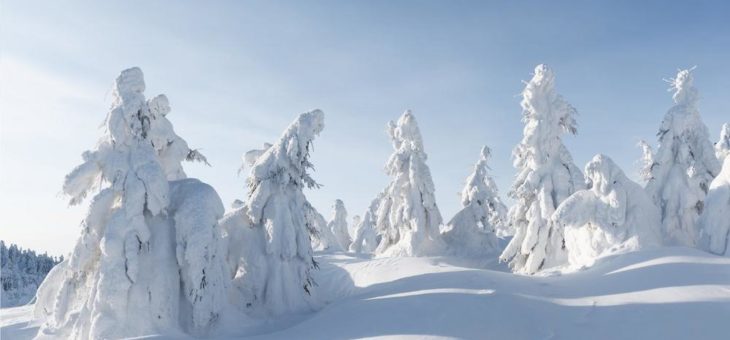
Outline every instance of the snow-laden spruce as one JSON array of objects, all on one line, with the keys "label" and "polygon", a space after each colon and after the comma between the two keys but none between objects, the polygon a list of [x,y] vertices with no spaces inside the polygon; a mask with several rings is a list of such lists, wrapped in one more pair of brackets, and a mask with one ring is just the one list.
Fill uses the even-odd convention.
[{"label": "snow-laden spruce", "polygon": [[341,251],[346,249],[341,248],[339,243],[335,235],[332,231],[323,215],[317,211],[311,204],[306,211],[307,220],[312,228],[311,233],[311,241],[313,250],[322,251]]},{"label": "snow-laden spruce", "polygon": [[716,156],[722,164],[723,160],[729,156],[730,156],[730,124],[724,123],[722,127],[719,140],[715,144],[715,148]]},{"label": "snow-laden spruce", "polygon": [[342,250],[348,250],[352,240],[348,230],[347,213],[343,200],[337,199],[333,206],[332,218],[328,224],[328,228],[334,236],[339,246]]},{"label": "snow-laden spruce", "polygon": [[708,194],[705,200],[705,204],[703,212],[699,220],[701,231],[700,245],[706,250],[712,253],[720,255],[730,256],[730,157],[725,157],[721,172],[711,183]]},{"label": "snow-laden spruce", "polygon": [[278,314],[312,309],[314,301],[311,295],[315,284],[310,271],[317,265],[313,260],[310,234],[316,233],[312,215],[313,210],[303,193],[303,189],[320,186],[309,176],[308,170],[313,167],[309,160],[313,139],[324,129],[324,114],[319,109],[300,115],[286,130],[278,141],[256,157],[249,174],[248,181],[249,194],[244,206],[226,215],[221,222],[228,236],[229,244],[228,260],[233,278],[231,296],[237,306],[244,311],[257,314]]},{"label": "snow-laden spruce", "polygon": [[673,98],[675,104],[666,114],[658,132],[659,142],[658,150],[649,157],[644,157],[647,182],[646,190],[661,211],[662,229],[666,243],[689,246],[695,246],[698,238],[697,219],[703,210],[704,202],[710,183],[720,170],[720,165],[715,155],[707,128],[701,119],[697,104],[699,97],[697,89],[693,86],[693,75],[690,70],[681,70],[671,82],[670,90],[674,91]]},{"label": "snow-laden spruce", "polygon": [[384,194],[385,193],[380,193],[371,203],[367,210],[359,222],[355,223],[355,236],[349,250],[355,253],[372,253],[377,249],[380,239],[376,229],[376,221],[378,208]]},{"label": "snow-laden spruce", "polygon": [[439,232],[442,219],[434,197],[434,186],[429,169],[426,163],[427,156],[424,150],[422,138],[416,120],[411,111],[407,110],[396,123],[390,121],[387,129],[395,150],[386,164],[386,171],[392,178],[391,183],[386,187],[377,212],[376,221],[377,228],[382,238],[375,252],[381,256],[421,256],[435,254],[442,251],[443,245]]},{"label": "snow-laden spruce", "polygon": [[492,151],[485,145],[481,151],[479,160],[475,165],[472,173],[467,177],[466,184],[461,193],[461,202],[463,207],[448,223],[442,234],[444,240],[447,244],[451,253],[462,256],[475,257],[490,255],[498,251],[496,230],[506,224],[506,217],[507,209],[499,197],[497,186],[489,174],[488,160]]},{"label": "snow-laden spruce", "polygon": [[559,204],[574,192],[585,187],[583,175],[574,164],[570,154],[562,142],[561,137],[565,132],[575,134],[577,124],[575,120],[576,110],[555,91],[555,77],[553,71],[545,65],[538,65],[535,69],[534,76],[527,84],[522,93],[523,122],[525,123],[522,142],[513,150],[514,166],[519,170],[510,195],[516,202],[509,211],[509,220],[515,231],[515,235],[501,255],[499,260],[508,262],[513,271],[528,274],[534,273],[541,269],[560,264],[566,260],[563,245],[563,235],[551,228],[550,218]]},{"label": "snow-laden spruce", "polygon": [[660,244],[660,216],[659,211],[642,187],[625,176],[624,172],[607,156],[598,154],[585,166],[585,175],[591,188],[576,192],[561,203],[552,217],[553,223],[564,232],[565,243],[570,266],[576,268],[592,265],[597,258],[611,254],[633,251],[646,247]]},{"label": "snow-laden spruce", "polygon": [[113,91],[113,104],[106,120],[106,132],[94,150],[83,153],[84,162],[67,175],[63,188],[73,204],[80,203],[89,192],[95,193],[82,226],[82,233],[69,259],[53,269],[37,292],[36,316],[45,321],[39,332],[59,337],[85,339],[120,338],[168,331],[175,332],[181,330],[198,335],[204,334],[216,320],[225,301],[226,285],[222,248],[217,221],[223,215],[223,207],[217,194],[211,187],[193,179],[186,179],[180,163],[184,160],[205,160],[200,154],[189,149],[184,141],[176,135],[166,117],[169,107],[166,97],[160,95],[147,102],[143,94],[145,87],[142,71],[137,67],[123,71],[117,79]]}]

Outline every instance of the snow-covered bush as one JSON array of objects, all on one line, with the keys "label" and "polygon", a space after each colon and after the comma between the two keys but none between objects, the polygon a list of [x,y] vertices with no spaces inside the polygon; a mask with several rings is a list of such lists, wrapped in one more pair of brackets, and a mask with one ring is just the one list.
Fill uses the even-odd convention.
[{"label": "snow-covered bush", "polygon": [[386,164],[386,171],[393,179],[384,191],[377,213],[376,220],[377,229],[382,236],[381,242],[375,252],[382,256],[420,256],[434,254],[442,251],[443,245],[439,232],[442,219],[434,197],[434,185],[426,162],[427,156],[424,150],[422,139],[416,120],[409,109],[395,123],[391,121],[388,125],[388,132],[395,150]]},{"label": "snow-covered bush", "polygon": [[717,143],[715,143],[715,148],[716,156],[722,163],[730,154],[730,124],[726,123],[722,127],[720,137]]},{"label": "snow-covered bush", "polygon": [[498,249],[496,233],[498,228],[502,228],[506,223],[506,208],[499,197],[496,184],[489,175],[489,167],[487,163],[492,151],[485,145],[481,151],[480,158],[475,165],[472,173],[467,177],[466,184],[461,194],[461,202],[463,207],[448,223],[442,235],[450,249],[451,253],[463,256],[476,257],[495,253]]},{"label": "snow-covered bush", "polygon": [[690,70],[681,70],[671,82],[675,105],[666,113],[658,133],[659,145],[655,153],[645,159],[645,178],[649,178],[645,188],[661,211],[662,229],[666,243],[695,247],[698,235],[697,220],[703,210],[704,202],[710,183],[721,169],[709,138],[708,130],[702,121],[697,106],[699,95],[693,84],[693,76]]},{"label": "snow-covered bush", "polygon": [[725,157],[722,169],[720,173],[711,183],[708,194],[705,200],[705,206],[699,221],[701,228],[701,244],[703,248],[715,254],[721,255],[730,256],[730,157]]},{"label": "snow-covered bush", "polygon": [[373,200],[365,213],[359,222],[355,223],[355,237],[350,247],[350,251],[356,253],[371,253],[375,251],[378,246],[380,239],[376,229],[376,218],[379,205],[384,193],[380,193],[377,198]]},{"label": "snow-covered bush", "polygon": [[221,222],[228,235],[230,272],[234,277],[232,295],[240,309],[254,314],[278,314],[309,309],[313,307],[312,289],[315,284],[310,272],[316,265],[313,259],[310,234],[316,233],[312,208],[303,193],[303,188],[312,188],[320,186],[310,177],[308,170],[313,167],[309,160],[313,139],[324,129],[324,115],[319,109],[300,115],[286,130],[278,141],[257,157],[250,170],[248,180],[249,194],[244,206],[228,214]]},{"label": "snow-covered bush", "polygon": [[585,174],[591,188],[577,191],[561,203],[553,215],[552,220],[556,227],[563,230],[569,263],[572,267],[589,266],[598,258],[606,255],[637,250],[643,247],[660,244],[660,215],[658,210],[641,186],[627,178],[624,173],[608,156],[598,154],[585,166]]},{"label": "snow-covered bush", "polygon": [[335,202],[333,207],[332,218],[328,224],[328,228],[334,236],[339,246],[343,250],[348,250],[352,240],[348,230],[347,217],[347,213],[343,201],[338,198]]},{"label": "snow-covered bush", "polygon": [[38,254],[34,251],[20,248],[14,244],[7,246],[4,241],[0,240],[0,283],[1,287],[0,300],[0,307],[10,307],[25,304],[31,301],[35,295],[37,289],[46,276],[55,265],[63,261],[63,255],[60,259],[44,254]]},{"label": "snow-covered bush", "polygon": [[573,163],[572,157],[562,142],[561,137],[565,132],[576,134],[575,109],[555,91],[555,74],[545,65],[537,65],[533,78],[527,83],[522,95],[523,120],[525,124],[523,140],[513,151],[514,165],[518,170],[518,175],[509,194],[516,202],[509,212],[510,223],[515,230],[514,236],[500,257],[501,261],[508,262],[513,271],[530,275],[541,269],[560,264],[566,260],[563,247],[563,234],[552,229],[549,219],[559,204],[574,192],[585,187],[582,173]]},{"label": "snow-covered bush", "polygon": [[75,168],[66,178],[63,189],[71,198],[71,204],[78,204],[90,192],[95,192],[82,227],[82,232],[70,257],[51,272],[38,291],[35,315],[45,321],[39,332],[59,337],[83,339],[121,338],[183,329],[192,334],[204,334],[217,319],[228,281],[223,277],[223,259],[217,220],[223,212],[222,203],[212,188],[195,180],[175,181],[185,176],[179,163],[183,160],[204,160],[203,156],[188,148],[186,143],[175,134],[166,116],[169,111],[167,100],[163,95],[146,102],[143,92],[145,88],[142,71],[137,67],[123,71],[117,79],[113,91],[113,104],[106,120],[106,132],[94,150],[83,153],[84,163]]}]

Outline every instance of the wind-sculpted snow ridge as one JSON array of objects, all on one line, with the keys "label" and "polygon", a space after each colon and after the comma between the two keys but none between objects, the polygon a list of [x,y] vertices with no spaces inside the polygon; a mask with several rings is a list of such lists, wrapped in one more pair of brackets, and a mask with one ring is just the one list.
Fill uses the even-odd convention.
[{"label": "wind-sculpted snow ridge", "polygon": [[514,165],[518,170],[518,175],[509,194],[516,202],[509,211],[510,222],[516,233],[500,257],[501,261],[508,262],[513,271],[526,274],[532,274],[542,269],[557,265],[564,262],[563,235],[553,229],[549,221],[554,211],[561,202],[576,191],[585,188],[583,174],[573,163],[572,157],[562,142],[561,137],[566,132],[576,134],[577,124],[575,120],[576,110],[555,91],[555,77],[551,69],[544,65],[537,65],[533,78],[527,84],[522,94],[523,121],[525,125],[523,139],[513,151]]},{"label": "wind-sculpted snow ridge", "polygon": [[592,265],[598,258],[613,254],[637,250],[649,246],[660,245],[660,218],[658,210],[641,186],[627,178],[623,172],[609,157],[598,154],[585,166],[585,174],[591,185],[590,189],[579,190],[562,202],[552,217],[556,230],[564,232],[565,243],[570,267],[575,268]]},{"label": "wind-sculpted snow ridge", "polygon": [[324,114],[319,109],[300,115],[287,129],[278,141],[257,157],[250,171],[248,181],[249,195],[243,207],[228,214],[221,222],[229,237],[229,271],[234,275],[232,296],[240,310],[251,313],[272,314],[308,310],[314,307],[315,300],[312,296],[315,284],[310,273],[316,265],[312,257],[310,234],[316,231],[310,214],[311,206],[302,192],[304,188],[319,187],[307,171],[313,167],[309,160],[313,139],[324,129]]},{"label": "wind-sculpted snow ridge", "polygon": [[[216,257],[220,250],[217,221],[223,211],[214,189],[196,181],[168,183],[186,176],[179,162],[188,159],[205,161],[202,155],[189,149],[184,141],[175,134],[166,116],[169,111],[167,99],[162,95],[146,102],[143,92],[145,88],[142,71],[137,67],[123,71],[117,79],[113,91],[113,104],[106,120],[106,132],[94,150],[83,153],[84,162],[67,175],[63,188],[73,204],[81,202],[87,193],[98,187],[82,225],[82,232],[70,257],[51,271],[37,293],[35,315],[44,322],[39,334],[65,338],[92,339],[130,337],[163,331],[172,332],[186,331],[192,334],[204,334],[216,320],[225,291],[225,280],[216,269],[224,258]],[[180,286],[190,290],[181,294]]]},{"label": "wind-sculpted snow ridge", "polygon": [[713,181],[710,186],[708,195],[706,197],[704,210],[699,220],[699,224],[701,227],[701,247],[712,253],[720,255],[730,256],[730,157],[725,157],[722,169],[720,173]]},{"label": "wind-sculpted snow ridge", "polygon": [[347,213],[343,201],[337,198],[333,207],[333,215],[331,220],[328,224],[328,228],[334,235],[337,242],[342,250],[348,250],[352,240],[348,230],[347,217]]},{"label": "wind-sculpted snow ridge", "polygon": [[350,247],[350,251],[360,254],[361,253],[371,253],[375,251],[378,246],[380,239],[376,229],[376,222],[377,210],[384,193],[380,193],[377,198],[373,200],[360,221],[355,226],[355,237]]},{"label": "wind-sculpted snow ridge", "polygon": [[695,246],[698,238],[697,219],[703,210],[705,197],[711,181],[720,172],[720,165],[710,142],[708,130],[701,119],[697,104],[699,97],[698,92],[694,85],[691,70],[681,70],[671,82],[670,90],[674,91],[673,98],[675,104],[666,114],[658,132],[659,146],[655,153],[644,162],[651,163],[643,168],[648,169],[646,190],[660,209],[662,221],[662,229],[666,243],[690,246]]},{"label": "wind-sculpted snow ridge", "polygon": [[730,155],[730,124],[726,123],[722,127],[720,136],[719,140],[715,144],[715,148],[716,156],[721,162]]},{"label": "wind-sculpted snow ridge", "polygon": [[388,130],[395,152],[390,156],[385,169],[392,179],[380,202],[376,218],[376,226],[383,238],[375,252],[381,256],[422,256],[442,252],[443,244],[438,230],[442,222],[442,218],[435,201],[433,180],[426,162],[427,156],[424,150],[422,138],[415,118],[409,109],[400,118],[397,123],[389,122]]},{"label": "wind-sculpted snow ridge", "polygon": [[474,170],[467,179],[466,184],[461,194],[462,208],[447,224],[447,228],[441,233],[451,253],[457,255],[471,257],[489,256],[494,255],[498,250],[498,244],[496,235],[497,229],[503,229],[506,222],[506,208],[499,197],[496,184],[489,175],[489,167],[487,163],[492,151],[485,145],[481,151],[479,161],[474,165]]}]

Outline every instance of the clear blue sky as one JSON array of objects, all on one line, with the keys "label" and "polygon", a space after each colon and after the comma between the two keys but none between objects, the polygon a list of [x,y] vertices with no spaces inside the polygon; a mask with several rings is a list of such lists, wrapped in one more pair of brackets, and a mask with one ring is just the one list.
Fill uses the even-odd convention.
[{"label": "clear blue sky", "polygon": [[384,126],[408,108],[413,109],[422,131],[442,213],[447,220],[460,207],[457,194],[484,144],[494,149],[493,174],[505,197],[514,176],[510,155],[522,132],[518,94],[536,64],[547,63],[556,71],[558,89],[579,111],[579,136],[564,138],[580,168],[597,152],[608,154],[632,176],[641,151],[635,146],[640,138],[656,143],[654,135],[672,100],[662,79],[672,77],[678,68],[698,65],[695,82],[702,94],[701,111],[714,142],[723,121],[730,121],[730,2],[724,1],[250,1],[233,2],[171,1],[0,1],[0,239],[57,254],[70,252],[87,205],[70,208],[59,194],[64,175],[80,162],[81,152],[92,147],[102,132],[99,128],[109,107],[111,83],[121,69],[137,65],[145,71],[148,97],[165,92],[174,108],[170,116],[178,134],[207,155],[213,168],[187,164],[188,174],[214,185],[226,205],[245,196],[244,178],[236,175],[242,153],[267,141],[274,141],[297,113],[320,107],[326,114],[326,128],[314,145],[315,178],[325,186],[306,195],[326,217],[335,198],[343,198],[350,214],[361,214],[369,202],[389,181],[382,168],[392,150]]}]

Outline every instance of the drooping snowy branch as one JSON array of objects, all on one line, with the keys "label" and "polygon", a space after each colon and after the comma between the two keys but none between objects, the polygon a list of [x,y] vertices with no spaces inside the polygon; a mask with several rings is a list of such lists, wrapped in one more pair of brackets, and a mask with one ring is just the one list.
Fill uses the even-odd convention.
[{"label": "drooping snowy branch", "polygon": [[565,259],[562,234],[552,229],[549,219],[559,204],[574,192],[585,187],[582,173],[573,163],[572,157],[562,142],[561,137],[566,132],[575,134],[577,130],[575,118],[576,110],[557,93],[554,85],[555,77],[551,69],[544,65],[537,65],[533,78],[527,84],[522,94],[523,121],[525,125],[523,139],[513,151],[514,166],[519,170],[510,195],[517,202],[509,211],[510,224],[515,228],[515,235],[501,255],[499,260],[507,262],[515,272],[531,274],[541,269],[562,263]]}]

